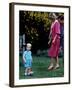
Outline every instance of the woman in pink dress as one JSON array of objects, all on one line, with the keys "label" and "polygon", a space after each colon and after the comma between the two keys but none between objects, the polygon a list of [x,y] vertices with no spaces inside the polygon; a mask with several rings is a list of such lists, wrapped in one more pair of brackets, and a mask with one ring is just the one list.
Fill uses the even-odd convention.
[{"label": "woman in pink dress", "polygon": [[[55,69],[59,67],[59,61],[58,57],[60,45],[60,25],[59,21],[58,21],[56,16],[54,12],[51,17],[52,22],[51,26],[50,35],[48,36],[51,36],[52,41],[51,46],[48,53],[48,57],[49,55],[51,59],[50,66],[49,65],[48,70],[50,70],[54,68]],[[55,64],[54,66],[54,59],[56,63]],[[48,45],[50,42],[49,40]]]}]

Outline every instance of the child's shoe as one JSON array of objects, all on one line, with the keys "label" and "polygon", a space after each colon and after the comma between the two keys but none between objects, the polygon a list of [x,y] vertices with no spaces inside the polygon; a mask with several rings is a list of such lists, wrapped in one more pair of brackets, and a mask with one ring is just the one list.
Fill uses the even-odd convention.
[{"label": "child's shoe", "polygon": [[25,73],[25,76],[27,76],[27,73]]}]

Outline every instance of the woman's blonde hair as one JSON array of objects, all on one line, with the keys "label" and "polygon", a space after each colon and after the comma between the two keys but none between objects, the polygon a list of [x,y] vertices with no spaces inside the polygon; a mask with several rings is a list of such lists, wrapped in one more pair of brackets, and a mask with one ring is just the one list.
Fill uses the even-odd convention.
[{"label": "woman's blonde hair", "polygon": [[49,13],[49,18],[56,19],[57,19],[57,16],[54,12],[52,13],[53,12]]}]

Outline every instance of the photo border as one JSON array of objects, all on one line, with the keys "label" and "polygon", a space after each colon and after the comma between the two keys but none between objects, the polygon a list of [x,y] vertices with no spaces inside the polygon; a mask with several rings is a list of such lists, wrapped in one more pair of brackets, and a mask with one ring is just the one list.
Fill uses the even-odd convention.
[{"label": "photo border", "polygon": [[[12,87],[21,87],[34,86],[38,86],[51,85],[55,85],[66,84],[70,84],[70,6],[56,5],[52,5],[42,4],[38,4],[24,3],[13,3],[15,2],[9,4],[9,54],[10,52],[9,57],[9,86]],[[38,6],[51,7],[57,7],[61,8],[59,7],[64,8],[68,8],[69,10],[69,81],[67,82],[62,83],[64,82],[61,83],[53,83],[45,84],[41,84],[27,85],[16,85],[18,86],[14,85],[14,6],[16,5],[25,5],[34,6]]]}]

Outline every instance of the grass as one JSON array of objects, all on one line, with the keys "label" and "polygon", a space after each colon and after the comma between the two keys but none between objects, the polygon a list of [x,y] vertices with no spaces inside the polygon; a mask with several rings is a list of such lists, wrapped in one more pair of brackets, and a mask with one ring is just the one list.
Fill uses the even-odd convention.
[{"label": "grass", "polygon": [[50,58],[41,56],[40,57],[38,56],[33,56],[33,64],[32,68],[34,73],[33,76],[24,76],[24,67],[22,63],[22,58],[20,55],[20,60],[19,73],[19,77],[20,79],[24,79],[37,78],[43,78],[56,77],[63,77],[64,75],[64,67],[63,58],[59,58],[60,64],[60,68],[55,70],[48,71],[48,67],[50,63]]}]

